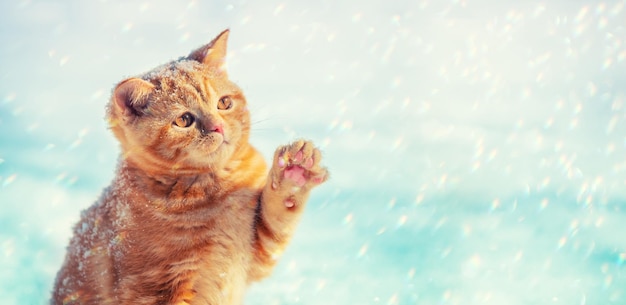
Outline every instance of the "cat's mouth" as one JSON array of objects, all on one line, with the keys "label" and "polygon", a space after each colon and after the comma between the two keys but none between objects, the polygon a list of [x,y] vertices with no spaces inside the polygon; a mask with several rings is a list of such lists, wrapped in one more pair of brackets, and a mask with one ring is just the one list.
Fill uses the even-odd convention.
[{"label": "cat's mouth", "polygon": [[207,150],[211,153],[212,153],[218,150],[224,145],[228,145],[229,143],[224,134],[217,132],[213,132],[211,133],[205,137],[203,145],[204,144],[205,145]]},{"label": "cat's mouth", "polygon": [[219,143],[218,146],[221,146],[225,144],[229,144],[229,143],[226,137],[223,133],[218,133],[216,136],[215,134],[216,140]]}]

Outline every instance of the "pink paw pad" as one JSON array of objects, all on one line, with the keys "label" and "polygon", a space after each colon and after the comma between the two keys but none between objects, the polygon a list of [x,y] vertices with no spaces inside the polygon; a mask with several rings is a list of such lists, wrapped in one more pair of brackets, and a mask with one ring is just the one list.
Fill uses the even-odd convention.
[{"label": "pink paw pad", "polygon": [[307,180],[305,176],[305,169],[299,166],[290,166],[285,169],[284,173],[284,177],[293,181],[300,187],[306,184]]},{"label": "pink paw pad", "polygon": [[298,151],[295,156],[294,160],[295,162],[300,163],[303,159],[303,153],[302,151]]},{"label": "pink paw pad", "polygon": [[318,184],[319,184],[323,183],[326,179],[326,175],[321,175],[323,176],[317,176],[312,179],[313,183]]},{"label": "pink paw pad", "polygon": [[303,167],[310,168],[312,167],[314,162],[312,158],[310,158],[306,160],[303,165],[305,166]]},{"label": "pink paw pad", "polygon": [[286,199],[284,203],[287,208],[291,208],[295,206],[296,204],[296,202],[294,198],[292,197],[290,197]]}]

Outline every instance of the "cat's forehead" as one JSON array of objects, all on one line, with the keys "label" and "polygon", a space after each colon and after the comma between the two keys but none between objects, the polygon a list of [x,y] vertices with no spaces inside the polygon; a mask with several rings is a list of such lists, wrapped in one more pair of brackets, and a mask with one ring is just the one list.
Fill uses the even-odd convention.
[{"label": "cat's forehead", "polygon": [[170,62],[157,67],[143,75],[142,78],[148,80],[156,80],[166,78],[178,78],[182,76],[192,76],[196,74],[202,70],[202,65],[196,61],[192,60],[184,59],[180,59],[175,61]]},{"label": "cat's forehead", "polygon": [[205,65],[196,61],[185,58],[184,58],[164,64],[142,75],[141,78],[150,82],[155,85],[158,91],[163,90],[168,91],[177,90],[181,87],[189,85],[196,87],[211,87],[219,90],[238,91],[238,87],[231,82],[227,77],[225,73],[211,69]]}]

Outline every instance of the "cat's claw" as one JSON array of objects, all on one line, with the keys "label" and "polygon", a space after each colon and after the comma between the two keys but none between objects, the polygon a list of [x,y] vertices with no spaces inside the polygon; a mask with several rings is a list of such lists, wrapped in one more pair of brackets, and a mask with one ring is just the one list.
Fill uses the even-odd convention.
[{"label": "cat's claw", "polygon": [[[272,189],[277,189],[287,185],[290,194],[302,190],[308,190],[322,183],[327,180],[328,176],[327,170],[320,166],[321,156],[321,152],[310,141],[300,140],[287,145],[280,147],[275,152],[272,178]],[[285,200],[286,207],[292,207],[296,204],[294,200],[289,198]]]}]

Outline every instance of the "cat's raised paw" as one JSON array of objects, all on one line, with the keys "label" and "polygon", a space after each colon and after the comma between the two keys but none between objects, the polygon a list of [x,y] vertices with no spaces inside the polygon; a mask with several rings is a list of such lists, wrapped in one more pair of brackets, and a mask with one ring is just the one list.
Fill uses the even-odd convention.
[{"label": "cat's raised paw", "polygon": [[275,189],[279,188],[284,180],[289,181],[288,185],[298,188],[308,189],[320,184],[327,180],[328,176],[327,170],[320,166],[321,157],[321,153],[311,141],[300,140],[288,145],[280,147],[276,150],[274,157],[274,164],[273,168],[274,174],[274,178],[272,182],[272,188]]}]

